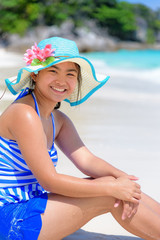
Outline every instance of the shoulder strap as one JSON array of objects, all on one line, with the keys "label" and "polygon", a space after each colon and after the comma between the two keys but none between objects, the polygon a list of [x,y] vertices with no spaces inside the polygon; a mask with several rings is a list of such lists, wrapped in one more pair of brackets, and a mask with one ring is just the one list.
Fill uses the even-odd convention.
[{"label": "shoulder strap", "polygon": [[24,88],[26,89],[22,90],[18,96],[14,101],[14,102],[19,99],[29,94],[30,93],[30,89],[28,88]]},{"label": "shoulder strap", "polygon": [[55,139],[55,123],[53,113],[51,113],[52,120],[53,130],[53,143]]},{"label": "shoulder strap", "polygon": [[31,92],[31,94],[34,100],[36,111],[39,117],[40,117],[40,113],[39,110],[38,105],[35,94],[33,93],[35,92]]}]

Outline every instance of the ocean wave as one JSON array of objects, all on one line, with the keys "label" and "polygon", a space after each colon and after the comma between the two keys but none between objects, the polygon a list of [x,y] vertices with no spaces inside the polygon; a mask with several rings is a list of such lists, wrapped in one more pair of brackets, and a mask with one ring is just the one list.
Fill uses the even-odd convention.
[{"label": "ocean wave", "polygon": [[108,66],[104,61],[100,60],[93,60],[92,62],[96,70],[97,75],[103,75],[105,76],[106,74],[112,77],[121,78],[119,79],[124,78],[133,79],[141,81],[148,81],[153,83],[160,84],[160,68],[146,69],[128,69],[113,67]]}]

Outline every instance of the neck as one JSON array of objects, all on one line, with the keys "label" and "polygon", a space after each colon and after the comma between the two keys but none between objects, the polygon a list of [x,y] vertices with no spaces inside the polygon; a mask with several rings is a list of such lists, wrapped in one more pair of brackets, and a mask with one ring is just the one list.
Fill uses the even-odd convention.
[{"label": "neck", "polygon": [[42,118],[47,120],[50,116],[54,109],[57,103],[58,102],[54,102],[48,99],[40,93],[35,90],[34,91],[34,92],[37,102],[41,118]]}]

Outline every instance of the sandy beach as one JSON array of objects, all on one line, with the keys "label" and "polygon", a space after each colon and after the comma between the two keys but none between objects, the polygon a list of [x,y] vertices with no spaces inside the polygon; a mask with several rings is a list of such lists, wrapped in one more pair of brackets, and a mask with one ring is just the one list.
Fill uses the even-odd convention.
[{"label": "sandy beach", "polygon": [[[156,187],[160,181],[160,150],[159,146],[160,142],[160,80],[152,81],[149,78],[157,77],[157,70],[145,72],[141,71],[139,73],[131,72],[130,77],[123,71],[117,71],[111,68],[101,69],[101,66],[95,64],[97,71],[101,72],[105,72],[112,77],[105,86],[97,92],[84,104],[75,108],[70,108],[67,103],[62,103],[62,110],[70,116],[76,127],[84,142],[92,152],[115,166],[128,173],[139,177],[139,182],[143,191],[155,199],[160,202],[160,189]],[[130,240],[138,239],[122,228],[113,218],[110,214],[97,217],[88,223],[81,229],[70,236],[63,239],[70,240],[74,239],[79,240],[102,239],[115,240],[119,239]],[[4,87],[4,78],[10,77],[15,75],[20,64],[21,55],[8,53],[8,55],[2,51],[0,61],[0,96]],[[66,157],[59,150],[59,161],[57,169],[58,172],[80,177],[84,177]],[[15,98],[8,91],[0,103],[0,111],[4,110],[9,103]],[[5,55],[5,61],[1,58]],[[9,63],[14,61],[15,65]],[[7,60],[9,64],[7,69],[7,65]]]}]

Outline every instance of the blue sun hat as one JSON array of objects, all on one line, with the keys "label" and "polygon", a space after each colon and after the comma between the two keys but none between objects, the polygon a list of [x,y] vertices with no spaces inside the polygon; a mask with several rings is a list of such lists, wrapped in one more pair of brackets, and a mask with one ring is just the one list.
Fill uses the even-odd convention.
[{"label": "blue sun hat", "polygon": [[[24,56],[24,60],[27,62],[27,66],[20,69],[17,76],[10,78],[4,80],[6,84],[11,93],[15,95],[24,89],[28,86],[31,80],[31,73],[33,72],[36,74],[41,70],[49,67],[56,64],[66,62],[72,62],[77,63],[80,67],[82,83],[81,84],[81,88],[80,92],[81,92],[79,99],[77,101],[78,91],[78,83],[72,94],[66,99],[64,101],[68,102],[72,106],[80,104],[87,100],[92,94],[106,83],[110,76],[106,76],[103,80],[97,79],[94,68],[91,62],[87,58],[80,56],[77,46],[75,42],[70,40],[58,37],[53,37],[41,41],[38,45],[35,44],[32,48],[27,50]],[[99,77],[100,79],[100,74]]]}]

